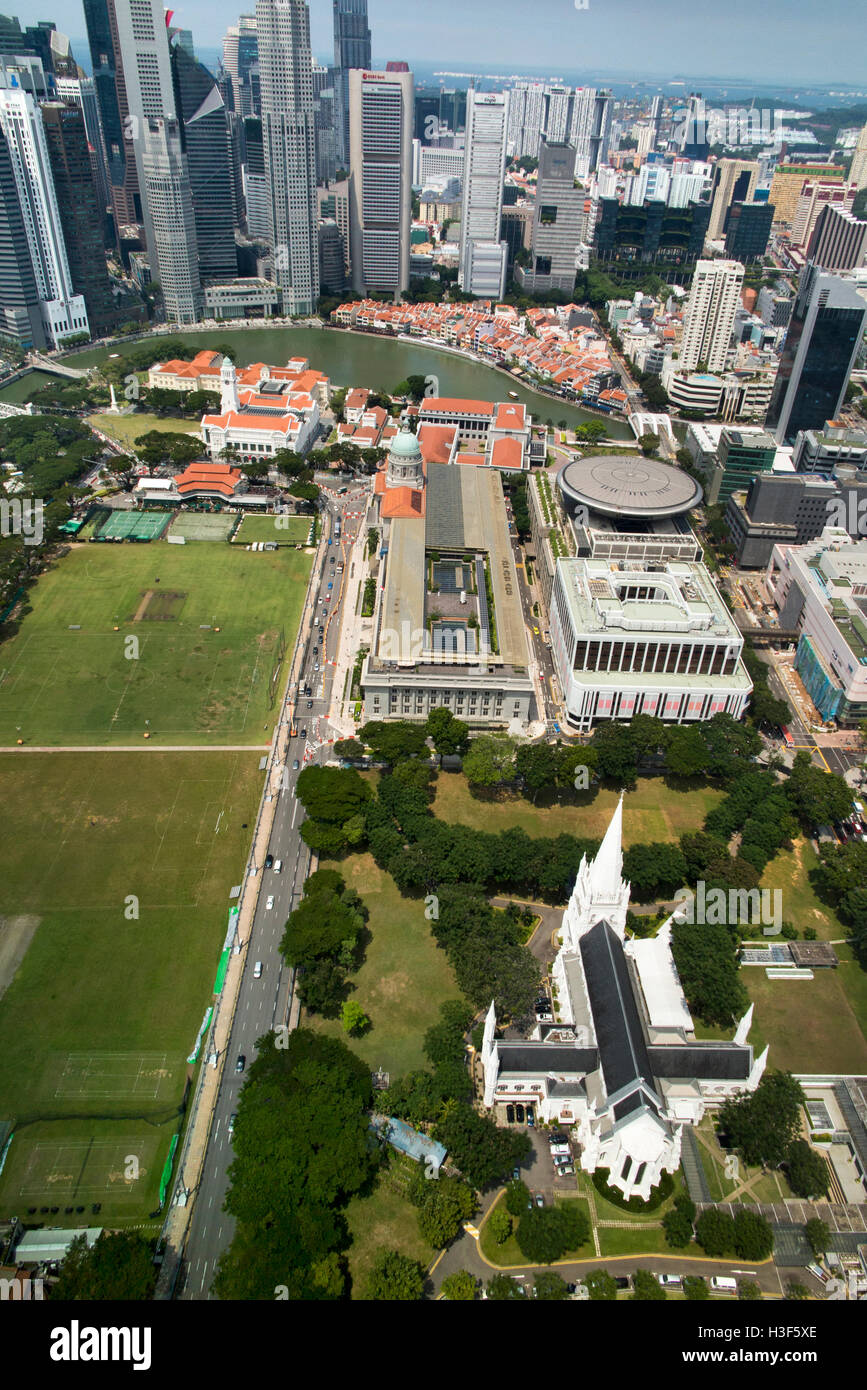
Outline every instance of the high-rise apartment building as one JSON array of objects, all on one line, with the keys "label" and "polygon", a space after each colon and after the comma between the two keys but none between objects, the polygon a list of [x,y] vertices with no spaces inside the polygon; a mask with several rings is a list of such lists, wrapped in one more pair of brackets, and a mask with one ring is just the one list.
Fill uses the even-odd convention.
[{"label": "high-rise apartment building", "polygon": [[188,164],[175,96],[168,31],[161,0],[111,0],[123,66],[123,77],[129,116],[128,131],[136,162],[147,248],[152,276],[159,281],[168,322],[194,323],[202,316],[203,300],[198,265],[198,250]]},{"label": "high-rise apartment building", "polygon": [[[5,139],[13,180],[6,180],[9,198],[14,185],[30,259],[45,339],[50,347],[60,347],[67,339],[90,332],[84,297],[74,289],[60,217],[43,121],[36,101],[18,85],[0,86],[0,130]],[[20,225],[12,207],[5,216],[10,244],[8,255],[11,274],[9,312],[25,329],[32,316],[32,301],[23,298],[30,293],[30,277],[22,275],[20,261]],[[6,319],[6,283],[0,281],[0,306]],[[14,83],[16,78],[3,72],[1,81]]]},{"label": "high-rise apartment building", "polygon": [[479,297],[501,297],[504,292],[507,257],[507,244],[500,241],[502,198],[508,125],[509,93],[481,93],[471,88],[468,99],[466,144],[462,183],[462,196],[459,283],[466,293]]},{"label": "high-rise apartment building", "polygon": [[610,93],[591,88],[577,88],[574,95],[571,127],[568,139],[576,148],[575,176],[579,179],[587,179],[597,171],[599,167],[607,162],[611,131],[613,101]]},{"label": "high-rise apartment building", "polygon": [[856,183],[847,184],[830,181],[809,179],[804,181],[792,221],[791,244],[805,250],[810,241],[818,217],[824,207],[829,206],[851,212],[857,191]]},{"label": "high-rise apartment building", "polygon": [[544,93],[544,112],[542,133],[549,143],[562,143],[568,140],[572,117],[572,90],[566,86],[546,86]]},{"label": "high-rise apartment building", "polygon": [[509,91],[509,107],[507,139],[509,157],[537,157],[543,126],[545,107],[545,89],[543,84],[518,82]]},{"label": "high-rise apartment building", "polygon": [[861,130],[857,145],[849,172],[849,181],[855,183],[859,191],[867,186],[867,124]]},{"label": "high-rise apartment building", "polygon": [[411,72],[376,72],[352,69],[348,79],[350,130],[350,254],[355,292],[363,293],[374,291],[402,294],[409,287],[412,180],[413,78]]},{"label": "high-rise apartment building", "polygon": [[842,165],[799,157],[777,164],[774,171],[768,200],[775,205],[775,223],[792,225],[805,180],[819,180],[839,185],[843,183],[844,169]]},{"label": "high-rise apartment building", "polygon": [[740,292],[744,276],[744,264],[728,260],[699,260],[696,265],[691,288],[684,311],[684,323],[679,365],[680,371],[695,371],[700,364],[710,373],[724,371],[731,342],[735,314],[740,302]]},{"label": "high-rise apartment building", "polygon": [[799,430],[822,429],[826,421],[836,419],[862,339],[867,316],[867,304],[851,281],[823,272],[821,268],[808,262],[802,273],[765,422],[780,444],[793,444]]},{"label": "high-rise apartment building", "polygon": [[239,220],[232,169],[232,154],[226,108],[218,84],[207,68],[192,55],[186,47],[174,41],[171,48],[172,71],[182,144],[186,156],[195,223],[200,277],[203,285],[233,279],[238,272],[234,233]]},{"label": "high-rise apartment building", "polygon": [[371,33],[368,22],[367,0],[333,0],[334,67],[336,71],[336,92],[338,116],[337,157],[346,168],[350,155],[349,73],[353,69],[369,70],[372,64],[371,47]]},{"label": "high-rise apartment building", "polygon": [[547,142],[544,138],[540,146],[536,200],[532,238],[532,260],[530,269],[516,268],[517,283],[529,293],[543,293],[549,290],[559,290],[571,295],[575,282],[577,249],[581,241],[584,217],[584,190],[575,186],[574,174],[575,150],[571,144]]},{"label": "high-rise apartment building", "polygon": [[708,240],[715,241],[723,238],[727,213],[733,202],[752,202],[758,176],[758,162],[751,160],[720,158],[713,171],[710,223],[708,229]]},{"label": "high-rise apartment building", "polygon": [[95,336],[109,335],[117,329],[118,317],[106,263],[103,236],[104,210],[100,209],[94,180],[84,116],[80,108],[59,102],[41,104],[40,111],[44,127],[61,228],[66,248],[73,291],[84,298],[90,330]]},{"label": "high-rise apartment building", "polygon": [[314,312],[319,293],[316,201],[316,140],[308,5],[302,0],[256,0],[265,169],[268,180],[274,250],[274,278],[281,290],[284,315],[307,315]]},{"label": "high-rise apartment building", "polygon": [[826,205],[817,218],[807,252],[807,259],[827,271],[840,271],[857,269],[863,266],[867,260],[867,221],[854,217],[851,212],[834,206]]}]

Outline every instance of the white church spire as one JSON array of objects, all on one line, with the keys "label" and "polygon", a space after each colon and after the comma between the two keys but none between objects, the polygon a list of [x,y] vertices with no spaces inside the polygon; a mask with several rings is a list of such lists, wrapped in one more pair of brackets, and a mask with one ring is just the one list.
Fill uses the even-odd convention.
[{"label": "white church spire", "polygon": [[621,793],[616,809],[607,829],[598,853],[590,867],[590,873],[595,895],[605,899],[614,898],[619,891],[622,883],[622,824],[623,794]]},{"label": "white church spire", "polygon": [[601,920],[607,921],[620,938],[624,937],[630,890],[630,885],[622,878],[622,811],[623,799],[622,794],[607,829],[598,853],[592,861],[582,859],[575,885],[564,915],[561,929],[566,949],[576,949],[581,936]]}]

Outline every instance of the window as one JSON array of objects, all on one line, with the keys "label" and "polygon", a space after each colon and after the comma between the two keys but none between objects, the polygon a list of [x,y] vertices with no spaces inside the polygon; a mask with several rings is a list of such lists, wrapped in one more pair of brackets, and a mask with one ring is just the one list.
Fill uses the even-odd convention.
[{"label": "window", "polygon": [[632,1160],[631,1156],[627,1155],[621,1171],[621,1178],[625,1181],[627,1180],[632,1166]]},{"label": "window", "polygon": [[554,205],[542,205],[540,208],[540,225],[546,226],[555,224],[557,219],[557,207]]}]

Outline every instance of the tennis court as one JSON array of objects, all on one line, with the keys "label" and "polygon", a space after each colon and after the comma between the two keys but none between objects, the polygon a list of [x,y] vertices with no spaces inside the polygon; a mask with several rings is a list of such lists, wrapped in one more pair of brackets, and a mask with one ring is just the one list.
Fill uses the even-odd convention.
[{"label": "tennis court", "polygon": [[186,540],[213,541],[223,541],[227,539],[236,523],[238,516],[234,513],[181,512],[176,515],[171,528],[171,536],[183,536]]},{"label": "tennis court", "polygon": [[18,1200],[23,1203],[44,1203],[109,1201],[113,1204],[141,1204],[145,1187],[151,1186],[162,1152],[169,1142],[168,1136],[156,1131],[151,1135],[129,1134],[110,1139],[85,1138],[76,1140],[38,1142],[30,1149],[24,1169],[16,1185]]},{"label": "tennis court", "polygon": [[307,543],[315,520],[310,516],[283,513],[279,514],[257,515],[245,516],[233,540],[237,544],[249,544],[261,541],[282,544],[290,544]]},{"label": "tennis court", "polygon": [[153,540],[160,537],[175,513],[168,511],[110,511],[96,534],[98,540],[120,539],[141,540]]},{"label": "tennis court", "polygon": [[176,1089],[174,1079],[179,1066],[164,1053],[118,1053],[97,1051],[93,1052],[72,1052],[52,1056],[46,1069],[44,1088],[54,1099],[87,1098],[161,1100],[170,1101]]}]

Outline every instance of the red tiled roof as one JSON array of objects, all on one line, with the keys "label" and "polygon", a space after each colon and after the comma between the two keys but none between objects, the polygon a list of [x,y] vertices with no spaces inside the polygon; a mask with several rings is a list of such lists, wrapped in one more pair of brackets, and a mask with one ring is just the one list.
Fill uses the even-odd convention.
[{"label": "red tiled roof", "polygon": [[511,438],[497,440],[494,444],[492,451],[492,462],[495,467],[503,468],[520,469],[522,465],[523,455],[522,446],[518,440]]},{"label": "red tiled roof", "polygon": [[497,406],[494,422],[494,429],[524,429],[526,422],[526,413],[524,405],[520,403],[502,403]]},{"label": "red tiled roof", "polygon": [[228,497],[233,495],[241,478],[241,471],[223,463],[214,464],[205,462],[192,462],[183,474],[174,476],[174,481],[178,489],[182,494],[194,491],[211,490]]},{"label": "red tiled roof", "polygon": [[425,462],[448,463],[450,458],[457,427],[453,425],[435,425],[428,423],[420,426],[417,435],[423,458]]},{"label": "red tiled roof", "polygon": [[404,486],[384,490],[381,496],[380,513],[382,517],[392,519],[407,519],[425,516],[425,495],[424,491]]},{"label": "red tiled roof", "polygon": [[419,408],[419,414],[432,413],[445,413],[483,415],[493,416],[494,407],[490,402],[470,399],[438,397],[431,397],[423,400]]}]

